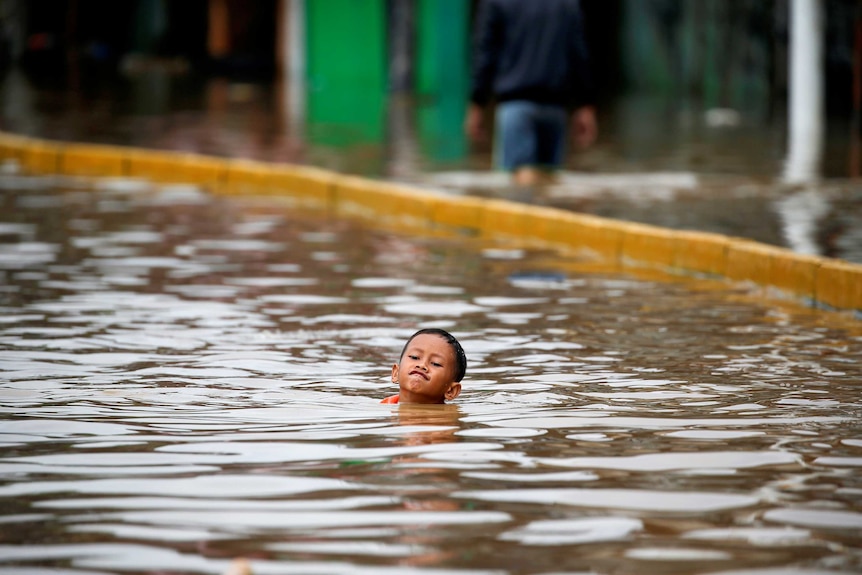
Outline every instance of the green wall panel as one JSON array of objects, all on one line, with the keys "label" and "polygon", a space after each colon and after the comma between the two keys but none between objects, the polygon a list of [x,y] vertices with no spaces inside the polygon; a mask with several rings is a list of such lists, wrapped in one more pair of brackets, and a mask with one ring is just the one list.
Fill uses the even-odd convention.
[{"label": "green wall panel", "polygon": [[458,160],[468,152],[462,128],[469,88],[470,38],[470,2],[466,0],[418,0],[416,35],[415,87],[419,102],[417,110],[417,126],[421,143],[426,154],[438,161]]},{"label": "green wall panel", "polygon": [[310,138],[317,143],[336,146],[347,146],[358,143],[383,141],[385,133],[385,116],[387,69],[386,46],[386,19],[385,0],[306,0],[307,75],[307,119]]},{"label": "green wall panel", "polygon": [[433,94],[440,90],[466,89],[469,71],[470,3],[465,0],[419,0],[416,33],[416,89],[419,94]]}]

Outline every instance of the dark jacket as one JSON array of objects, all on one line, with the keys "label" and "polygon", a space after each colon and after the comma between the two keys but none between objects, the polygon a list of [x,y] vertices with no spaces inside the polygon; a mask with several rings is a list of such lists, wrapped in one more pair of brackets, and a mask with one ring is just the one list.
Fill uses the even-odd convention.
[{"label": "dark jacket", "polygon": [[594,103],[594,90],[584,35],[582,13],[579,0],[481,0],[476,18],[473,54],[471,101],[484,107],[489,101],[526,100],[542,103],[562,105],[570,109]]}]

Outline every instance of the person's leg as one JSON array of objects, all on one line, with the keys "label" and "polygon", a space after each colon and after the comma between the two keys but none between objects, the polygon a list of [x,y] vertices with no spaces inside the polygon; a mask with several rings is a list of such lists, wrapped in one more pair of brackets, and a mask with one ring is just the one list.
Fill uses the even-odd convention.
[{"label": "person's leg", "polygon": [[547,178],[547,172],[535,166],[522,166],[514,170],[513,175],[513,182],[520,186],[531,187],[541,185],[548,183]]},{"label": "person's leg", "polygon": [[497,168],[512,172],[515,183],[522,185],[532,185],[536,183],[537,145],[537,135],[535,127],[535,105],[529,102],[521,101],[512,101],[499,104],[497,108],[496,119],[495,164]]},{"label": "person's leg", "polygon": [[537,145],[537,165],[543,168],[548,180],[552,179],[551,175],[564,164],[567,148],[567,136],[568,112],[564,107],[544,105],[537,110],[536,119]]}]

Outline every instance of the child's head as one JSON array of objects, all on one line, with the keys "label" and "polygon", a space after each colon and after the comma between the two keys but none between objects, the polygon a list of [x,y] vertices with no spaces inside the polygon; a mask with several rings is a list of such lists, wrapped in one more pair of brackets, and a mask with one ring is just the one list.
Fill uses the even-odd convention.
[{"label": "child's head", "polygon": [[462,380],[466,371],[466,356],[458,340],[443,329],[430,328],[417,331],[408,340],[402,350],[398,363],[392,366],[392,381],[400,386],[400,403],[443,403],[447,400],[455,399],[460,393]]}]

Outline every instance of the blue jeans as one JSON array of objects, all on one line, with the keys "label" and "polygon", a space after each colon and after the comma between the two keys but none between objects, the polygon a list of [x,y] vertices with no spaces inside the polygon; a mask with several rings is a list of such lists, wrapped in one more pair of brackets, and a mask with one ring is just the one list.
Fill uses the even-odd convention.
[{"label": "blue jeans", "polygon": [[558,168],[563,162],[566,150],[566,138],[568,115],[567,110],[561,106],[542,104],[527,101],[518,100],[503,102],[496,107],[495,163],[497,167],[511,171],[528,166],[549,169]]}]

